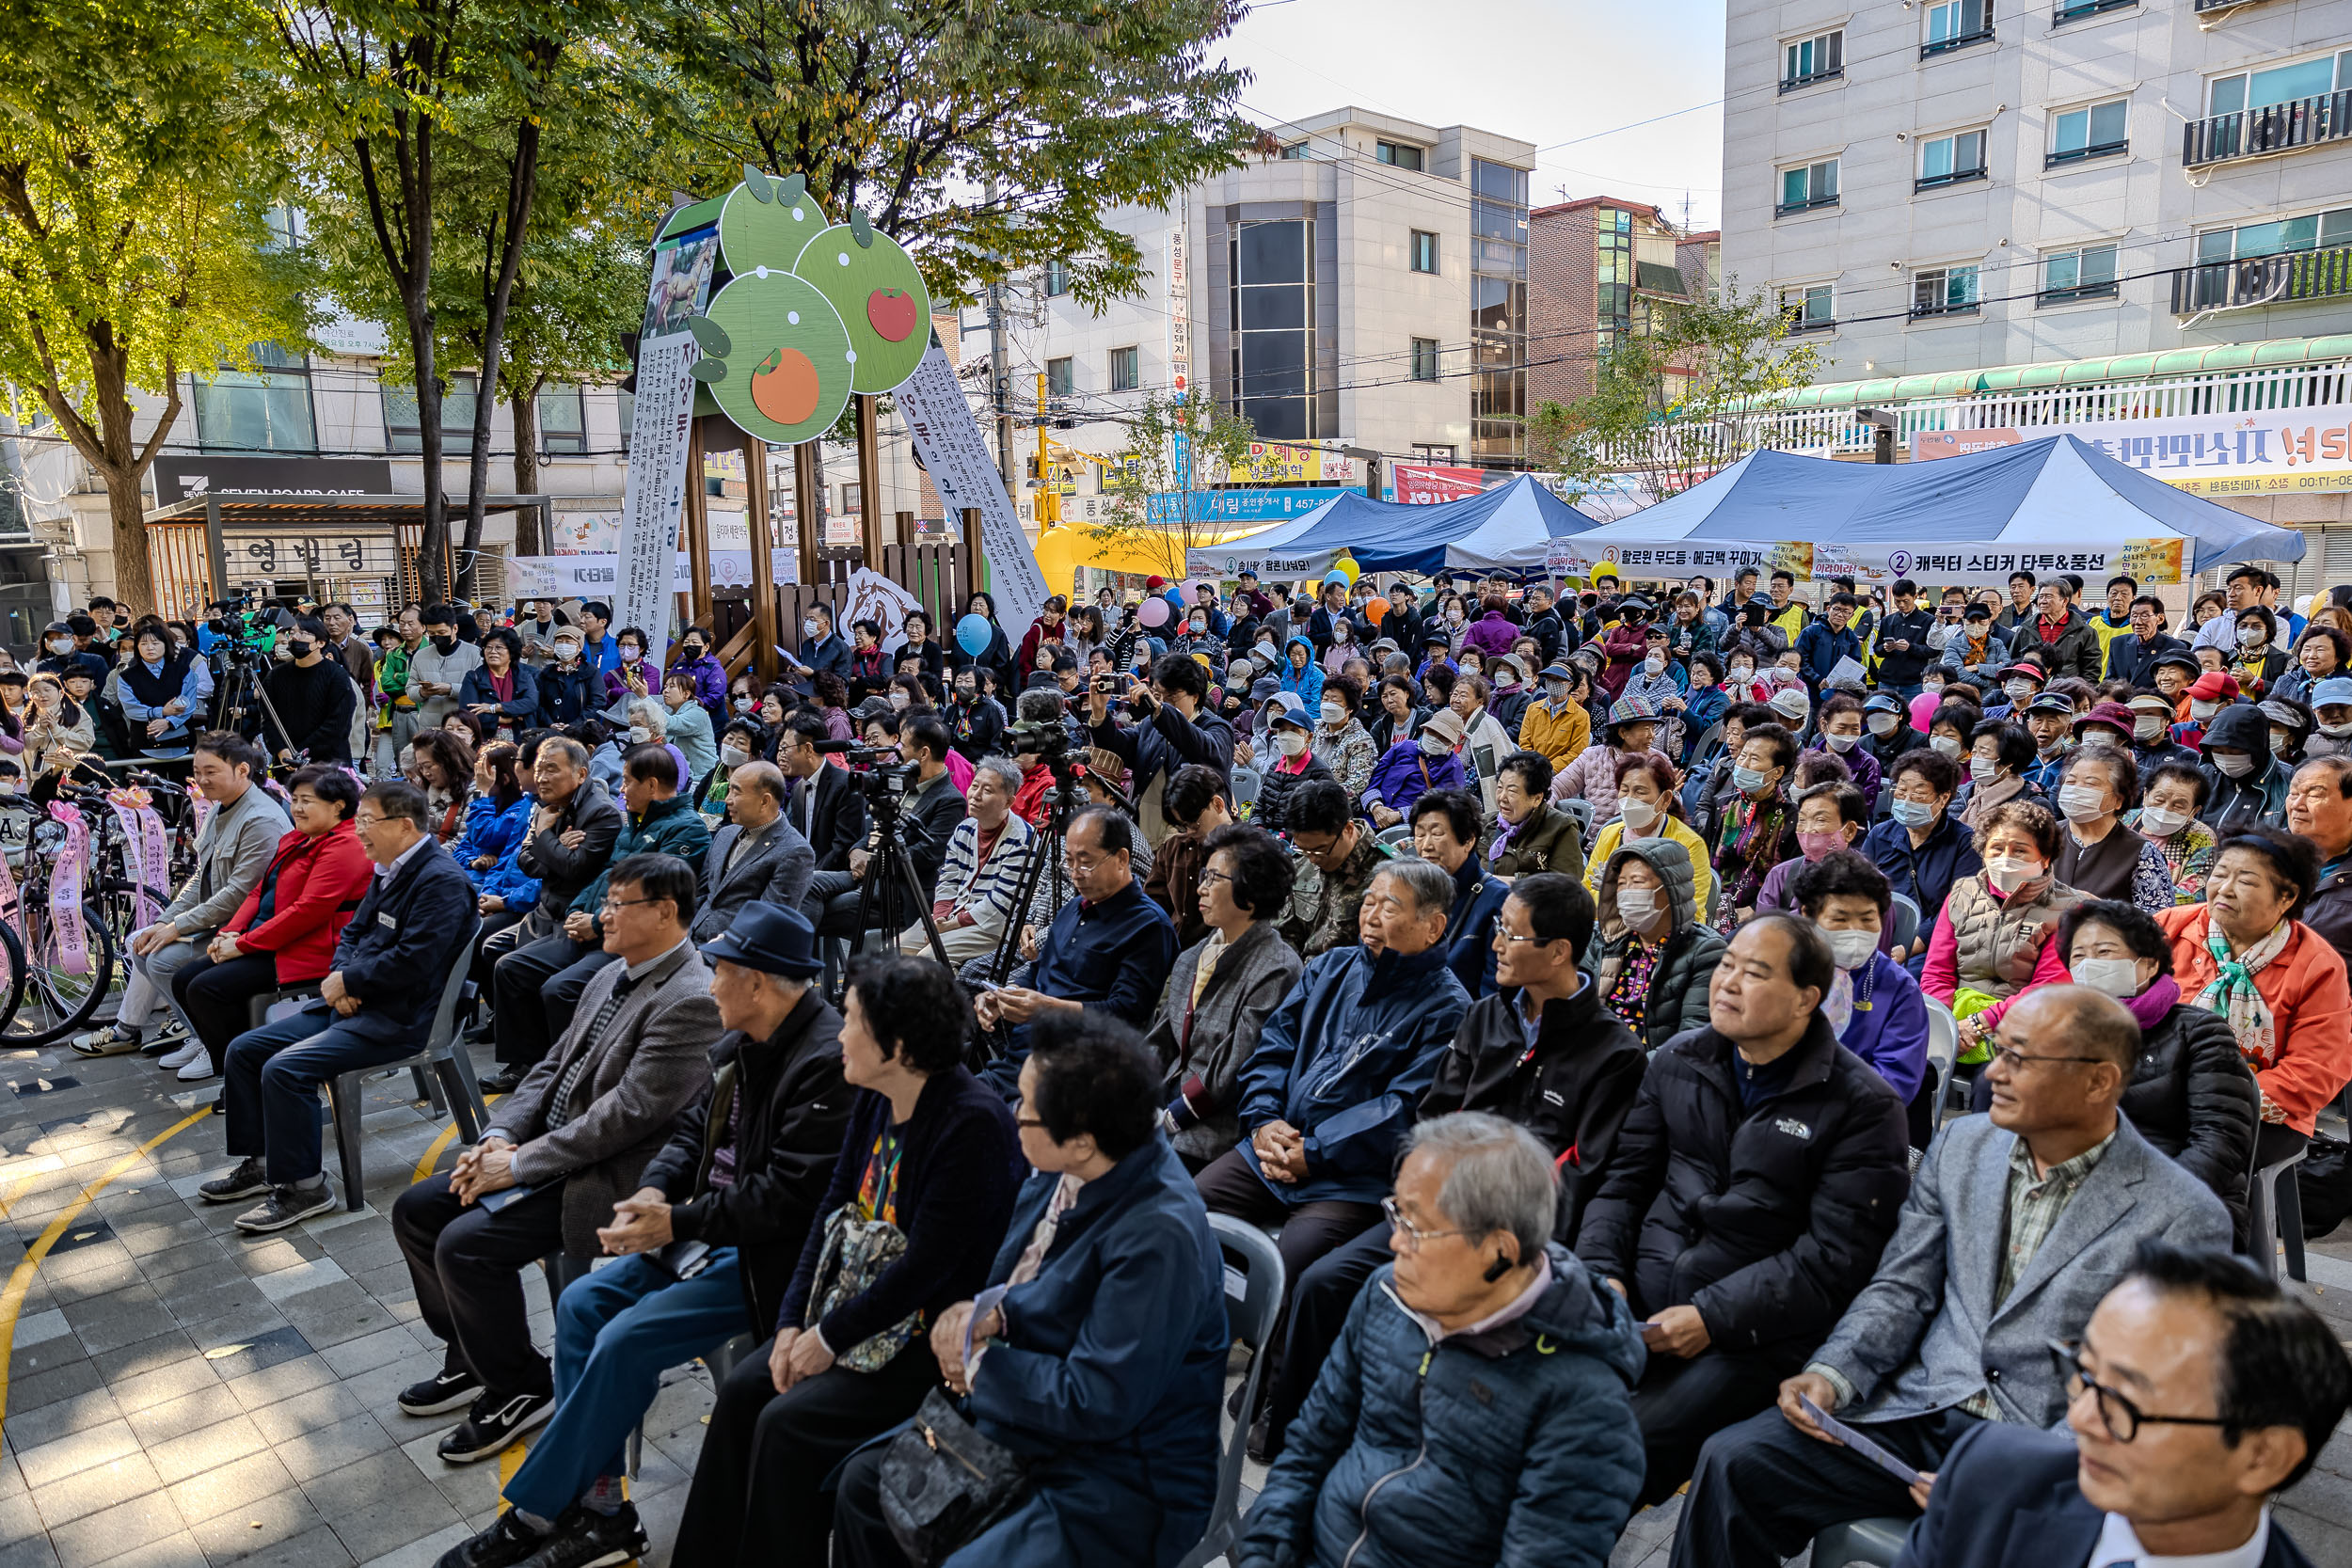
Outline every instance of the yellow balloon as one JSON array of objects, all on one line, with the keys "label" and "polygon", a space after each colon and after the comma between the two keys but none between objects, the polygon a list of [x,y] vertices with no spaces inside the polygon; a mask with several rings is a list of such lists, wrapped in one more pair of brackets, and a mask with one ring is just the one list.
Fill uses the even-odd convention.
[{"label": "yellow balloon", "polygon": [[1350,586],[1354,585],[1360,574],[1360,567],[1348,556],[1343,553],[1334,559],[1332,569],[1342,573]]}]

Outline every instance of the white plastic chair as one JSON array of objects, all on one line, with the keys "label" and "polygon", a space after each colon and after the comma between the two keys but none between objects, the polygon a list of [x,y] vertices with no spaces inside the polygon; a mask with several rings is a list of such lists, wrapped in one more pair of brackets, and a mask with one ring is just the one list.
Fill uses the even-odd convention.
[{"label": "white plastic chair", "polygon": [[1923,997],[1929,1015],[1927,1063],[1935,1084],[1933,1128],[1940,1128],[1947,1108],[1951,1077],[1957,1055],[1958,1030],[1956,1018],[1948,1007],[1933,997]]}]

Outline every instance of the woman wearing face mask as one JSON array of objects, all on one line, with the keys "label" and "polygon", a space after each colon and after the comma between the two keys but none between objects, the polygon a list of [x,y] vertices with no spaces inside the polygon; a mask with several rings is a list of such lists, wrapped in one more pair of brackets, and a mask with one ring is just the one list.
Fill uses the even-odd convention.
[{"label": "woman wearing face mask", "polygon": [[2151,911],[2172,907],[2175,892],[2162,849],[2122,823],[2121,815],[2137,803],[2137,774],[2121,747],[2074,752],[2065,760],[2054,800],[2064,827],[2055,870],[2058,880],[2092,898],[2127,900]]},{"label": "woman wearing face mask", "polygon": [[1818,713],[1818,733],[1809,750],[1833,755],[1845,764],[1868,810],[1875,811],[1881,788],[1881,771],[1878,760],[1866,744],[1864,703],[1847,691],[1836,691],[1824,699]]},{"label": "woman wearing face mask", "polygon": [[631,705],[628,710],[628,725],[626,731],[614,734],[612,739],[625,757],[628,748],[644,744],[660,744],[670,752],[677,767],[678,779],[688,782],[692,776],[685,752],[668,740],[669,712],[661,702],[654,699],[643,699]]},{"label": "woman wearing face mask", "polygon": [[540,710],[541,702],[535,672],[521,661],[521,639],[510,628],[500,627],[484,635],[480,644],[482,662],[467,673],[458,691],[460,707],[488,720],[502,733],[530,727]]},{"label": "woman wearing face mask", "polygon": [[2288,1157],[2310,1142],[2317,1116],[2352,1078],[2352,1006],[2344,959],[2329,942],[2299,919],[2318,880],[2318,854],[2310,840],[2266,824],[2223,835],[2207,888],[2207,903],[2164,911],[2154,918],[2171,942],[2174,971],[2185,997],[2226,1021],[2261,1090],[2261,1109],[2252,1164],[2257,1169]]},{"label": "woman wearing face mask", "polygon": [[[1972,829],[1955,820],[1949,809],[1964,777],[1959,764],[1939,750],[1912,751],[1897,760],[1887,780],[1888,817],[1870,829],[1859,847],[1890,879],[1893,891],[1910,899],[1918,911],[1923,931],[1931,931],[1956,880],[1983,870]],[[1918,934],[1906,946],[1889,950],[1898,962],[1909,963],[1925,952],[1926,937]]]},{"label": "woman wearing face mask", "polygon": [[1461,718],[1450,708],[1439,708],[1428,715],[1414,736],[1397,743],[1375,764],[1370,783],[1361,798],[1363,808],[1377,827],[1385,829],[1406,820],[1412,804],[1427,790],[1463,789],[1470,784],[1466,766],[1456,751],[1464,733]]},{"label": "woman wearing face mask", "polygon": [[1616,608],[1617,623],[1606,630],[1599,650],[1605,661],[1596,680],[1597,689],[1614,703],[1644,660],[1648,645],[1647,627],[1653,609],[1648,601],[1636,595],[1621,599]]},{"label": "woman wearing face mask", "polygon": [[575,724],[600,705],[603,684],[583,657],[583,636],[577,626],[560,626],[551,637],[552,661],[533,671],[538,705],[530,723],[536,726],[555,727]]},{"label": "woman wearing face mask", "polygon": [[2338,675],[2312,686],[2305,699],[2315,716],[2315,729],[2304,741],[2305,759],[2312,760],[2352,753],[2352,677]]},{"label": "woman wearing face mask", "polygon": [[1983,722],[1981,710],[1973,704],[1954,699],[1948,699],[1935,710],[1929,722],[1928,747],[1953,760],[1965,776],[1969,756],[1969,738]]},{"label": "woman wearing face mask", "polygon": [[1961,1022],[1962,1062],[1981,1062],[1989,1053],[1989,1032],[1977,1023],[1977,1014],[2031,984],[2059,981],[2065,973],[2061,954],[2052,940],[2058,917],[2083,900],[2081,895],[2055,879],[2053,870],[2061,831],[2054,815],[2040,802],[2012,800],[1992,809],[1978,832],[1985,871],[1956,881],[1933,928],[1922,974],[1925,992],[1948,1006]]},{"label": "woman wearing face mask", "polygon": [[1963,788],[1956,806],[1961,819],[1982,838],[1989,816],[1998,807],[2020,798],[2047,806],[2046,799],[2024,776],[2035,758],[2035,743],[2022,726],[1989,719],[1977,726],[1970,736],[1967,764],[1970,781]]},{"label": "woman wearing face mask", "polygon": [[1729,775],[1727,794],[1717,799],[1713,811],[1713,869],[1723,890],[1715,925],[1729,933],[1753,913],[1762,882],[1794,845],[1795,810],[1786,789],[1800,754],[1795,737],[1779,723],[1748,726]]},{"label": "woman wearing face mask", "polygon": [[2260,821],[2281,822],[2291,770],[2278,763],[2271,754],[2268,719],[2252,703],[2237,702],[2221,708],[2206,721],[2200,750],[2210,793],[2200,818],[2224,839],[2234,827]]},{"label": "woman wearing face mask", "polygon": [[1251,820],[1271,833],[1283,832],[1288,797],[1303,783],[1333,779],[1332,771],[1311,750],[1315,720],[1301,704],[1288,693],[1278,693],[1278,705],[1268,727],[1264,754],[1259,758],[1263,780]]},{"label": "woman wearing face mask", "polygon": [[1892,906],[1892,889],[1886,876],[1859,852],[1840,850],[1803,863],[1790,886],[1791,904],[1820,929],[1832,951],[1837,973],[1820,1006],[1843,1047],[1868,1064],[1910,1108],[1910,1144],[1924,1149],[1933,1132],[1932,1092],[1928,1090],[1929,1016],[1918,982],[1881,947]]},{"label": "woman wearing face mask", "polygon": [[697,810],[714,829],[724,819],[731,792],[730,777],[736,769],[762,757],[771,743],[768,730],[754,718],[732,719],[719,736],[716,763],[701,793]]},{"label": "woman wearing face mask", "polygon": [[2211,788],[2202,768],[2186,762],[2166,761],[2148,772],[2141,782],[2139,808],[2125,815],[2124,823],[2156,847],[2164,859],[2175,906],[2202,902],[2204,886],[2215,854],[2217,841],[2213,831],[2198,818]]},{"label": "woman wearing face mask", "polygon": [[1615,771],[1618,815],[1598,832],[1585,866],[1584,880],[1597,897],[1597,877],[1622,846],[1665,839],[1682,846],[1690,858],[1694,906],[1702,922],[1708,918],[1715,901],[1715,878],[1703,837],[1684,820],[1672,768],[1654,752],[1641,752],[1622,757]]},{"label": "woman wearing face mask", "polygon": [[1723,685],[1722,657],[1716,652],[1706,651],[1693,656],[1688,663],[1688,690],[1679,698],[1669,698],[1661,706],[1665,713],[1681,721],[1677,763],[1686,769],[1698,760],[1699,741],[1721,723],[1732,701]]},{"label": "woman wearing face mask", "polygon": [[[2057,939],[2072,981],[2121,1000],[2139,1027],[2143,1049],[2120,1103],[2133,1129],[2207,1184],[2230,1209],[2243,1244],[2247,1188],[2259,1115],[2260,1091],[2225,1018],[2195,1004],[2175,976],[2172,943],[2153,917],[2130,904],[2101,899],[2078,905],[2061,919]],[[1979,1076],[1972,1110],[1989,1109],[1991,1085]],[[1987,1010],[1988,1029],[1995,1025],[2013,999]]]},{"label": "woman wearing face mask", "polygon": [[1724,936],[1704,923],[1689,851],[1678,840],[1652,837],[1625,843],[1601,863],[1596,892],[1597,921],[1587,960],[1603,1006],[1619,1017],[1652,1053],[1683,1031],[1708,1022],[1709,982],[1727,947]]},{"label": "woman wearing face mask", "polygon": [[1311,714],[1318,709],[1325,680],[1324,673],[1315,661],[1312,642],[1305,635],[1293,635],[1286,643],[1279,676],[1279,689],[1296,696]]},{"label": "woman wearing face mask", "polygon": [[1867,827],[1867,808],[1857,787],[1851,783],[1822,782],[1804,787],[1796,798],[1796,855],[1774,865],[1758,891],[1755,907],[1759,912],[1792,911],[1798,907],[1791,885],[1806,865],[1817,864],[1835,852],[1853,847],[1863,838]]},{"label": "woman wearing face mask", "polygon": [[1727,653],[1724,678],[1727,700],[1734,703],[1761,703],[1771,690],[1758,678],[1759,664],[1756,655],[1743,647],[1736,647]]},{"label": "woman wearing face mask", "polygon": [[1556,773],[1550,791],[1553,800],[1584,800],[1591,808],[1593,824],[1597,827],[1613,819],[1618,810],[1616,781],[1620,762],[1629,755],[1648,754],[1669,763],[1670,759],[1653,746],[1660,726],[1657,707],[1648,702],[1628,698],[1613,704],[1601,733],[1601,744],[1588,748],[1572,763]]},{"label": "woman wearing face mask", "polygon": [[2277,646],[2278,622],[2270,610],[2264,606],[2250,606],[2236,616],[2235,648],[2227,667],[2244,691],[2258,697],[2270,691],[2273,685],[2290,667],[2286,655]]},{"label": "woman wearing face mask", "polygon": [[632,626],[616,633],[617,663],[603,677],[603,704],[598,714],[609,722],[625,728],[629,708],[633,703],[655,696],[659,690],[660,676],[647,660],[648,637],[644,629]]},{"label": "woman wearing face mask", "polygon": [[1363,687],[1351,675],[1338,674],[1327,677],[1320,700],[1311,744],[1312,752],[1352,799],[1361,796],[1379,755],[1372,736],[1356,718]]},{"label": "woman wearing face mask", "polygon": [[709,628],[696,625],[682,631],[663,676],[684,673],[691,675],[693,682],[693,698],[716,722],[722,721],[726,709],[727,677],[723,667],[712,652],[714,640]]}]

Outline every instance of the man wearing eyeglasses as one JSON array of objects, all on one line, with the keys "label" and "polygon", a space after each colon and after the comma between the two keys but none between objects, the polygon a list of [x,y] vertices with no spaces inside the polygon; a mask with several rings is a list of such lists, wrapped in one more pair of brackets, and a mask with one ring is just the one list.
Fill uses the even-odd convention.
[{"label": "man wearing eyeglasses", "polygon": [[2149,1568],[2190,1562],[2211,1568],[2308,1568],[2311,1560],[2290,1540],[2270,1503],[2307,1474],[2352,1401],[2352,1364],[2329,1324],[2242,1257],[2145,1243],[2127,1277],[2103,1299],[2079,1340],[2052,1345],[2054,1363],[2064,1382],[2067,1432],[2044,1433],[1992,1422],[1964,1437],[1947,1459],[1933,1499],[1902,1560],[1915,1568]]},{"label": "man wearing eyeglasses", "polygon": [[[1943,1461],[1968,1433],[1991,1421],[2045,1430],[2066,1415],[2069,1396],[2048,1351],[2050,1340],[2079,1338],[2108,1284],[2128,1271],[2142,1241],[2227,1252],[2233,1232],[2226,1209],[2202,1182],[2149,1145],[2116,1109],[2140,1053],[2138,1028],[2119,1002],[2084,987],[2060,984],[2026,991],[2002,1018],[1986,1071],[1992,1109],[1950,1122],[1924,1157],[1876,1274],[1802,1371],[1781,1385],[1778,1406],[1716,1433],[1702,1451],[1671,1560],[1676,1568],[1774,1568],[1828,1525],[1860,1517],[1913,1514],[1929,1503]],[[1840,1446],[1809,1414],[1806,1402],[1867,1434],[1916,1473],[1900,1479]]]}]

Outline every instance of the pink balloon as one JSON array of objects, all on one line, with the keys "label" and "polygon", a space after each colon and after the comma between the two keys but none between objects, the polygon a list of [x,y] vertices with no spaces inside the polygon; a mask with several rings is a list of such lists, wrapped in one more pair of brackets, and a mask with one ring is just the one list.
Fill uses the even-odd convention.
[{"label": "pink balloon", "polygon": [[1141,625],[1148,628],[1158,628],[1166,625],[1171,615],[1170,608],[1166,599],[1155,594],[1145,598],[1138,610],[1138,619]]}]

